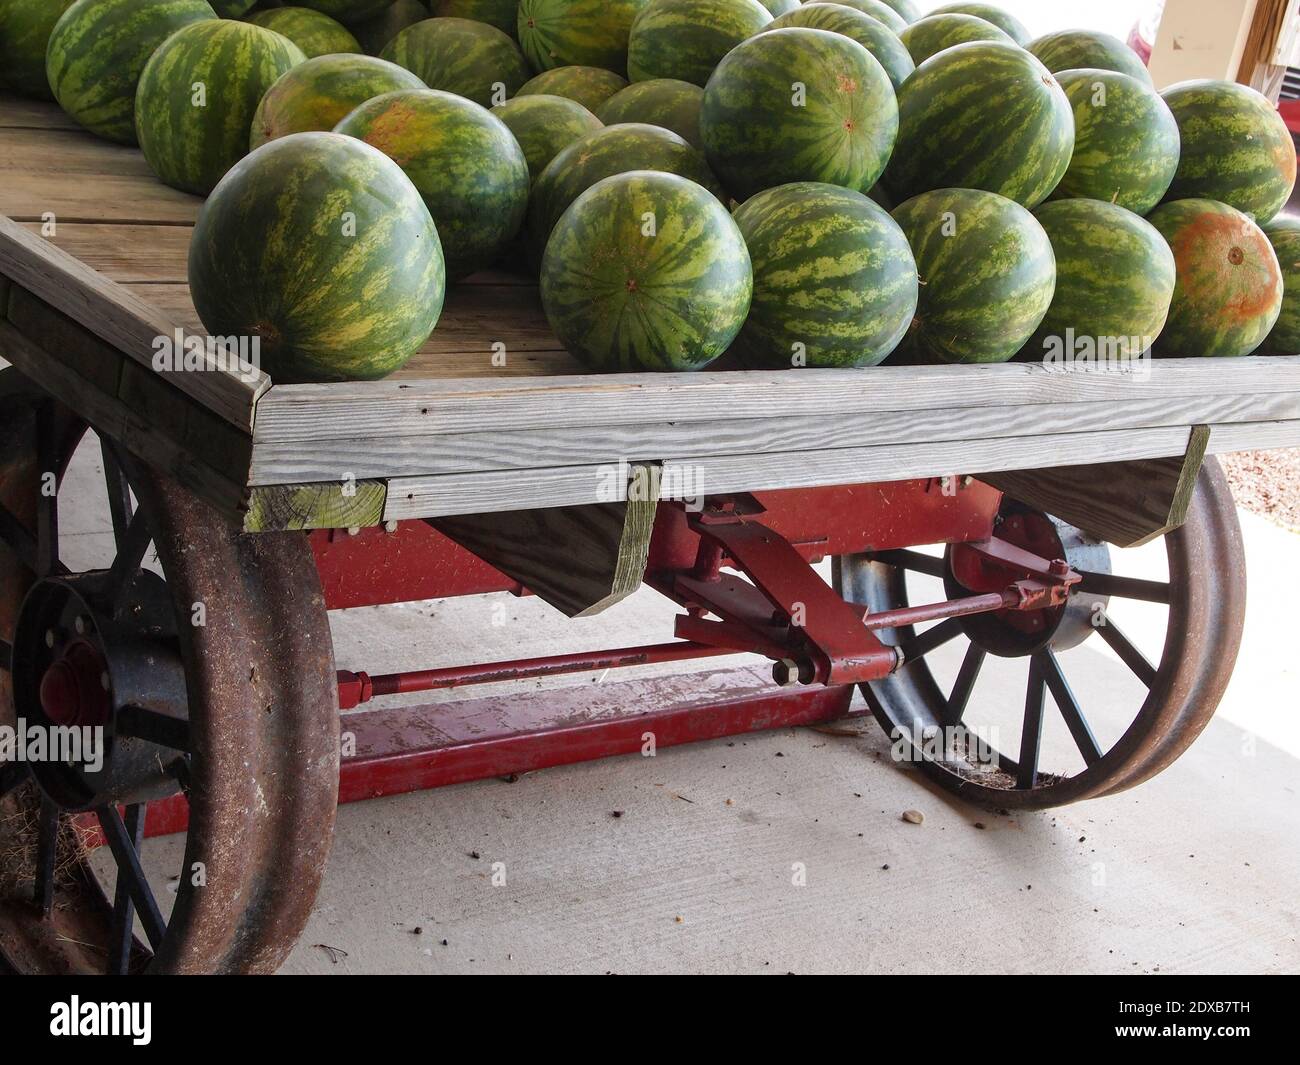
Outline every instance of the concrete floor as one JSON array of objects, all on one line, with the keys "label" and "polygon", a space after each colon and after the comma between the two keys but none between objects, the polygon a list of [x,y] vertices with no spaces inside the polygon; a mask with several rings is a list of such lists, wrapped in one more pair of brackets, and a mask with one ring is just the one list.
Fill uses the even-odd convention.
[{"label": "concrete floor", "polygon": [[[804,729],[747,736],[525,775],[514,783],[492,780],[345,806],[339,812],[334,851],[314,914],[285,972],[1300,972],[1300,733],[1294,623],[1296,535],[1242,512],[1251,581],[1246,636],[1234,679],[1216,718],[1188,754],[1162,776],[1124,795],[1044,813],[1002,817],[956,804],[914,772],[891,763],[884,735],[870,718],[851,723],[852,737]],[[338,666],[374,672],[661,640],[669,637],[672,605],[645,591],[598,618],[570,623],[539,601],[498,596],[333,614]],[[1136,708],[1137,683],[1098,640],[1061,656],[1075,691],[1103,743],[1123,728]],[[103,564],[111,546],[96,455],[82,449],[63,493],[64,558],[71,567]],[[1021,667],[1001,662],[986,670],[968,716],[1016,736],[1024,690]],[[1151,657],[1164,634],[1161,608],[1128,605],[1111,616]],[[182,860],[180,839],[147,840],[145,862],[161,900]],[[1163,550],[1157,545],[1115,555],[1116,572],[1164,579]],[[1073,748],[1049,703],[1043,768],[1055,769]],[[443,701],[505,691],[522,695],[543,685],[532,682],[439,693]],[[935,669],[945,684],[955,675],[957,650],[944,648]],[[926,815],[919,827],[899,819],[910,808]],[[702,686],[718,665],[696,663]],[[575,676],[548,684],[589,684],[594,678]],[[913,601],[938,596],[919,587]]]}]

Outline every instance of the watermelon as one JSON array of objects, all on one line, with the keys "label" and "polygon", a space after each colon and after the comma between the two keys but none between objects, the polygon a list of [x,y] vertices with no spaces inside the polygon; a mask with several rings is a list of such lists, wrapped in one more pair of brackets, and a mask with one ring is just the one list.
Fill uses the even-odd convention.
[{"label": "watermelon", "polygon": [[606,100],[628,85],[627,81],[619,75],[601,68],[580,66],[565,66],[551,69],[533,77],[520,88],[517,95],[543,94],[559,96],[574,100],[590,111],[594,111]]},{"label": "watermelon", "polygon": [[437,18],[419,22],[399,33],[381,52],[381,57],[416,73],[429,87],[465,97],[485,108],[510,98],[528,79],[528,69],[514,41],[499,30],[486,24],[458,18]]},{"label": "watermelon", "polygon": [[1026,47],[1034,55],[1052,72],[1085,68],[1111,69],[1126,74],[1149,85],[1153,84],[1150,74],[1139,56],[1123,42],[1109,34],[1083,30],[1067,30],[1046,35],[1029,43]]},{"label": "watermelon", "polygon": [[908,239],[916,261],[920,287],[917,313],[901,352],[916,361],[954,363],[1005,362],[1030,339],[1048,311],[1055,290],[1056,268],[1052,245],[1045,230],[1029,211],[1010,199],[985,191],[949,188],[927,192],[905,202],[891,212]]},{"label": "watermelon", "polygon": [[764,188],[795,181],[822,181],[866,192],[878,180],[893,147],[899,124],[894,92],[884,69],[863,47],[841,34],[806,28],[788,28],[762,33],[736,47],[720,64],[706,86],[701,114],[701,132],[708,160],[739,201]]},{"label": "watermelon", "polygon": [[378,55],[401,31],[418,22],[429,19],[429,11],[420,0],[396,0],[380,13],[362,21],[348,23],[348,27],[367,54]]},{"label": "watermelon", "polygon": [[250,126],[262,97],[280,76],[306,59],[298,47],[282,35],[245,22],[208,20],[190,25],[169,37],[154,53],[141,74],[136,99],[136,127],[140,147],[148,164],[163,183],[204,196],[249,149]]},{"label": "watermelon", "polygon": [[1015,17],[994,4],[977,2],[959,2],[940,6],[929,13],[933,15],[954,14],[973,15],[991,23],[1004,31],[1019,45],[1024,46],[1030,42],[1031,36],[1026,27]]},{"label": "watermelon", "polygon": [[636,123],[626,123],[606,127],[589,134],[560,151],[544,169],[535,182],[528,210],[528,235],[530,248],[538,262],[556,223],[571,203],[599,180],[632,170],[646,170],[673,173],[697,182],[722,201],[724,194],[701,153],[676,134],[661,127]]},{"label": "watermelon", "polygon": [[60,106],[78,123],[102,137],[125,144],[136,144],[134,104],[139,77],[152,53],[171,33],[198,21],[215,19],[215,13],[206,0],[77,0],[61,16],[50,35],[46,56],[47,82]]},{"label": "watermelon", "polygon": [[1244,356],[1261,346],[1279,318],[1283,303],[1283,277],[1279,260],[1266,234],[1246,214],[1227,204],[1207,199],[1188,199],[1164,203],[1149,214],[1148,221],[1159,230],[1173,251],[1178,276],[1168,322],[1155,351],[1161,356]]},{"label": "watermelon", "polygon": [[699,129],[699,118],[704,92],[702,88],[691,83],[673,79],[655,79],[633,84],[611,96],[595,113],[606,126],[621,123],[642,123],[664,127],[677,134],[698,150],[703,151],[703,144]]},{"label": "watermelon", "polygon": [[519,0],[432,0],[432,14],[437,17],[457,17],[487,23],[517,40],[517,23]]},{"label": "watermelon", "polygon": [[1177,124],[1165,101],[1149,85],[1116,71],[1096,69],[1064,71],[1056,76],[1072,106],[1075,126],[1075,149],[1069,168],[1054,192],[1053,198],[1079,197],[1109,201],[1144,216],[1165,196],[1177,168],[1180,155],[1180,139]]},{"label": "watermelon", "polygon": [[746,365],[764,368],[872,366],[892,352],[908,330],[918,305],[917,267],[902,230],[881,207],[859,192],[823,183],[797,182],[758,192],[737,209],[734,216],[752,259],[754,281],[753,306],[737,343]]},{"label": "watermelon", "polygon": [[295,134],[267,144],[233,166],[201,208],[189,247],[189,286],[198,315],[212,336],[259,338],[261,366],[276,383],[379,378],[397,369],[424,343],[440,316],[446,283],[437,229],[416,189],[397,166],[377,150],[353,139],[322,131]]},{"label": "watermelon", "polygon": [[883,0],[809,0],[808,7],[833,2],[860,11],[876,20],[896,34],[901,34],[906,28],[910,21]]},{"label": "watermelon", "polygon": [[506,125],[519,143],[527,162],[530,176],[534,180],[559,151],[588,133],[603,128],[602,121],[575,100],[553,95],[534,94],[518,96],[492,109],[492,113]]},{"label": "watermelon", "polygon": [[807,4],[775,19],[764,31],[793,27],[818,29],[839,33],[858,42],[881,64],[895,89],[911,74],[915,65],[907,49],[897,35],[881,22],[858,10],[835,3]]},{"label": "watermelon", "polygon": [[372,56],[328,55],[310,59],[282,75],[264,95],[257,108],[251,126],[249,146],[253,149],[270,140],[297,132],[332,130],[353,109],[376,96],[403,89],[420,89],[425,87],[417,76],[397,65]]},{"label": "watermelon", "polygon": [[1014,39],[990,22],[975,16],[953,13],[926,17],[911,24],[899,35],[899,39],[907,49],[914,63],[918,65],[939,52],[954,45],[975,41],[998,41],[1014,44]]},{"label": "watermelon", "polygon": [[994,42],[972,42],[947,49],[923,63],[898,91],[899,129],[896,147],[885,177],[887,188],[899,200],[933,189],[951,187],[978,189],[998,193],[1032,209],[1052,192],[1068,168],[1075,144],[1071,104],[1056,80],[1037,59],[1016,45]]},{"label": "watermelon", "polygon": [[1300,220],[1280,215],[1262,227],[1277,255],[1282,273],[1284,293],[1280,315],[1275,325],[1256,354],[1267,355],[1300,355]]},{"label": "watermelon", "polygon": [[295,0],[298,4],[318,11],[346,24],[371,18],[383,12],[392,0]]},{"label": "watermelon", "polygon": [[53,27],[74,0],[0,0],[0,83],[26,95],[44,99],[53,99],[46,74],[46,50]]},{"label": "watermelon", "polygon": [[439,90],[406,90],[386,94],[362,104],[341,121],[335,131],[360,138],[394,159],[418,188],[437,225],[445,255],[449,280],[458,280],[489,264],[518,232],[528,204],[530,174],[525,154],[507,126],[490,112],[464,98]]},{"label": "watermelon", "polygon": [[918,20],[922,15],[914,0],[883,0],[886,6],[895,12],[909,24]]},{"label": "watermelon", "polygon": [[627,74],[627,58],[630,29],[639,12],[646,6],[647,0],[520,0],[517,23],[518,39],[525,55],[535,70],[539,72],[560,66],[575,65],[601,67],[622,75]]},{"label": "watermelon", "polygon": [[651,0],[633,24],[628,48],[628,75],[633,82],[655,79],[677,79],[704,86],[722,58],[735,47],[772,22],[772,15],[756,0]]},{"label": "watermelon", "polygon": [[1178,169],[1166,197],[1169,201],[1190,198],[1213,198],[1254,216],[1260,224],[1271,220],[1288,200],[1296,181],[1296,152],[1292,137],[1275,107],[1256,90],[1232,82],[1202,80],[1179,83],[1161,93],[1177,121],[1181,138],[1181,154]]},{"label": "watermelon", "polygon": [[797,10],[801,5],[802,0],[759,0],[768,11],[775,18],[793,11]]},{"label": "watermelon", "polygon": [[1056,259],[1056,287],[1049,310],[1022,355],[1040,359],[1072,361],[1082,354],[1121,360],[1132,360],[1150,349],[1166,323],[1177,278],[1174,258],[1161,234],[1139,216],[1117,205],[1090,199],[1069,199],[1044,203],[1033,212],[1050,239]]},{"label": "watermelon", "polygon": [[249,17],[248,22],[279,33],[294,42],[308,58],[339,53],[361,53],[362,49],[356,38],[340,23],[326,15],[308,8],[284,7],[258,13]]},{"label": "watermelon", "polygon": [[659,370],[697,370],[723,354],[743,325],[750,305],[752,282],[750,258],[736,224],[718,200],[696,183],[666,172],[635,171],[604,178],[582,193],[563,213],[547,245],[540,275],[541,304],[558,339],[588,368],[600,371]]},{"label": "watermelon", "polygon": [[223,18],[232,19],[240,18],[255,6],[255,0],[211,0],[211,5],[218,16]]}]

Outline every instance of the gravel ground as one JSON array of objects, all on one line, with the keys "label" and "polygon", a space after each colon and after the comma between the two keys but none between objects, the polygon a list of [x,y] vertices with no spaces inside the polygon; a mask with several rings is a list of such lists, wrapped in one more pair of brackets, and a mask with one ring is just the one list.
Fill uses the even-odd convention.
[{"label": "gravel ground", "polygon": [[1300,448],[1245,452],[1218,456],[1229,478],[1234,497],[1239,506],[1293,531],[1300,531]]}]

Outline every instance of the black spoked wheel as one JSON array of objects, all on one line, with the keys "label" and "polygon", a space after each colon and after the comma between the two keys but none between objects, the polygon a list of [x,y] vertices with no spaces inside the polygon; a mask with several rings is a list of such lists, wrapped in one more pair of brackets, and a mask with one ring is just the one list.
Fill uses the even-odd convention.
[{"label": "black spoked wheel", "polygon": [[[1113,574],[1111,550],[1071,527],[1012,500],[1003,500],[996,535],[1045,558],[1064,558],[1085,577],[1065,606],[1037,611],[1010,611],[945,620],[924,629],[881,630],[881,639],[904,648],[907,663],[894,675],[862,687],[877,719],[895,741],[897,751],[945,788],[974,803],[995,808],[1044,808],[1118,792],[1147,780],[1173,762],[1208,724],[1229,680],[1240,641],[1245,605],[1245,564],[1238,523],[1227,482],[1214,459],[1202,469],[1186,524],[1163,538],[1167,581]],[[907,606],[910,585],[928,585],[915,601],[933,601],[987,590],[957,547],[940,557],[908,550],[835,559],[834,580],[842,595],[874,612]],[[1163,612],[1163,645],[1153,661],[1123,630],[1125,611]],[[1072,663],[1081,647],[1105,647],[1129,675],[1127,681],[1108,679],[1092,693],[1082,685],[1098,674],[1095,660],[1071,682]],[[991,677],[991,667],[1023,668],[1023,700],[1015,706],[981,704],[981,688],[1006,689]],[[940,681],[939,658],[944,656],[951,679]]]},{"label": "black spoked wheel", "polygon": [[[292,535],[248,536],[176,483],[123,454],[107,436],[95,443],[84,422],[11,371],[0,372],[0,722],[46,743],[43,751],[26,744],[24,760],[0,763],[0,960],[21,972],[218,972],[274,970],[292,945],[310,911],[327,855],[337,794],[338,732],[336,682],[323,598],[305,540]],[[100,451],[111,542],[102,565],[80,565],[85,536],[59,530],[69,464],[77,448]],[[180,794],[188,800],[188,829],[174,897],[153,887],[169,878],[148,875],[145,804]]]}]

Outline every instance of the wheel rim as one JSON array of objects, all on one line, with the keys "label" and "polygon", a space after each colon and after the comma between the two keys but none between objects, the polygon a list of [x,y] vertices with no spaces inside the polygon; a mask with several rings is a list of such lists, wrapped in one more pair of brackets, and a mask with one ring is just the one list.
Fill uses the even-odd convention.
[{"label": "wheel rim", "polygon": [[[981,805],[1011,808],[1043,808],[1114,793],[1143,782],[1172,763],[1208,724],[1230,677],[1240,641],[1245,601],[1245,567],[1239,527],[1227,482],[1215,461],[1209,458],[1201,473],[1185,525],[1164,537],[1169,581],[1152,582],[1110,575],[1108,564],[1088,570],[1070,605],[1090,609],[1094,602],[1141,600],[1151,603],[1167,597],[1168,618],[1160,661],[1150,664],[1103,608],[1106,623],[1092,630],[1145,687],[1145,695],[1114,742],[1098,740],[1090,727],[1085,705],[1070,684],[1061,651],[1082,643],[1077,628],[1066,635],[1062,648],[1032,641],[1013,650],[1028,659],[1024,704],[1013,743],[1003,749],[909,742],[963,723],[989,657],[1012,657],[1014,652],[978,635],[990,620],[942,622],[919,634],[911,630],[883,631],[882,640],[912,649],[912,659],[895,675],[862,687],[869,706],[905,757],[945,788]],[[907,605],[906,575],[909,570],[943,578],[949,595],[956,591],[950,549],[943,561],[911,551],[851,556],[835,560],[834,579],[842,595],[874,612]],[[1039,765],[1043,729],[1055,712],[1077,751],[1078,768],[1055,775]],[[929,655],[960,637],[969,642],[951,685],[940,685],[932,670]],[[1070,561],[1079,569],[1078,557],[1097,559],[1083,537]],[[1003,513],[1024,513],[1030,509],[1006,500]],[[1081,537],[1066,525],[1063,536]]]},{"label": "wheel rim", "polygon": [[[155,681],[172,669],[189,725],[151,733],[190,750],[166,762],[168,777],[144,788],[126,772],[124,790],[69,794],[49,766],[6,766],[0,779],[0,815],[0,958],[17,971],[129,971],[190,972],[271,971],[287,954],[308,916],[327,857],[337,796],[338,762],[337,698],[328,622],[306,540],[294,535],[247,536],[180,486],[103,443],[104,467],[117,562],[94,577],[150,587],[138,600],[171,615],[171,666],[155,641],[144,675]],[[8,371],[0,380],[0,605],[0,721],[14,725],[18,709],[40,699],[31,631],[69,584],[86,591],[85,574],[67,574],[59,563],[58,501],[39,492],[43,471],[52,470],[59,484],[86,425]],[[190,803],[185,855],[169,916],[151,890],[141,862],[144,799],[169,789],[185,789]],[[116,869],[111,899],[97,879],[68,811],[93,807]],[[102,613],[75,638],[96,652],[109,648],[112,701],[121,698],[120,649],[101,631]],[[72,680],[41,662],[52,707],[85,709],[68,691],[85,693],[89,669]],[[122,708],[114,707],[106,762],[115,771],[144,713],[125,726]],[[139,565],[151,548],[167,584]],[[73,673],[89,661],[81,648],[68,660]],[[137,916],[146,938],[142,944],[130,932]]]}]

